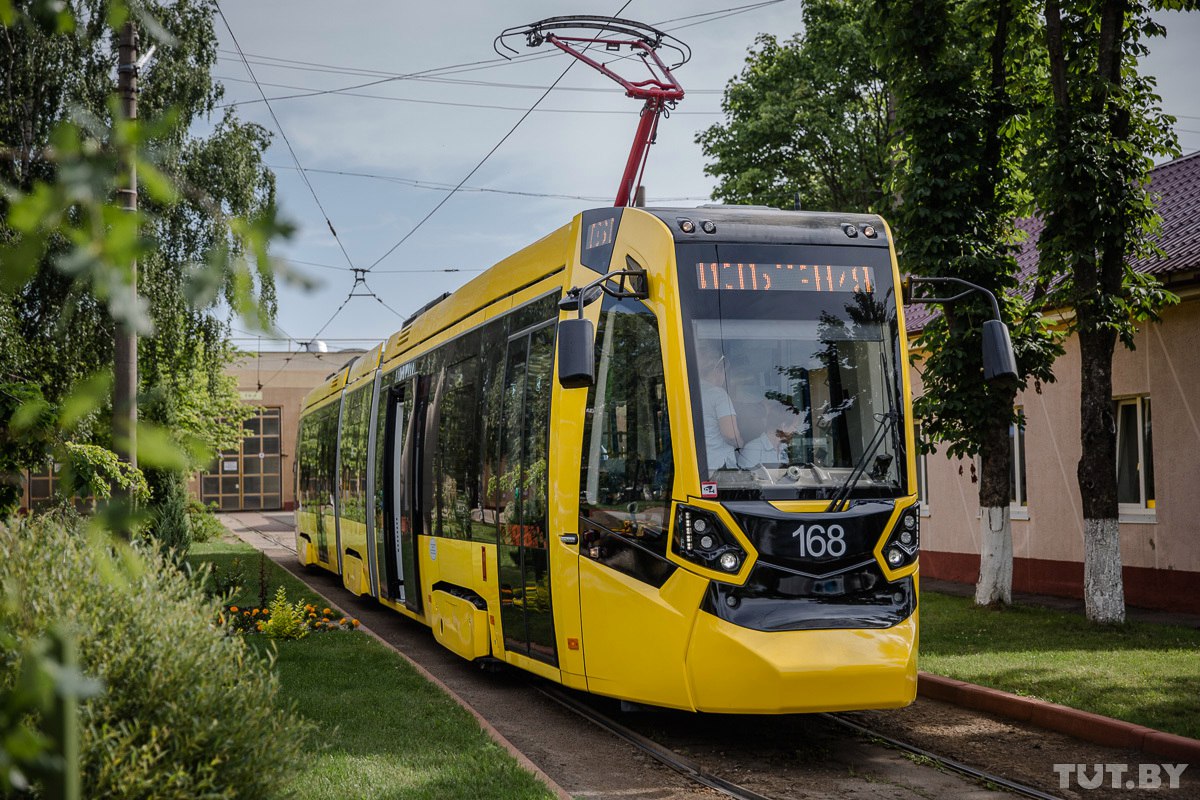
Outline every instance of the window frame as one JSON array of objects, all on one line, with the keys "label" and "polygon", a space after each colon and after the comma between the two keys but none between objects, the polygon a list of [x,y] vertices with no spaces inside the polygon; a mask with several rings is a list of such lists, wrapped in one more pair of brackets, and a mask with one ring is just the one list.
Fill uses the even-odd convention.
[{"label": "window frame", "polygon": [[[1027,437],[1024,410],[1023,406],[1016,406],[1015,411],[1019,419],[1009,425],[1009,439],[1011,447],[1012,470],[1010,476],[1010,519],[1029,520],[1028,474],[1026,458],[1026,445]],[[1025,486],[1024,492],[1021,485]]]},{"label": "window frame", "polygon": [[[1153,519],[1156,515],[1156,501],[1153,484],[1153,455],[1152,432],[1150,452],[1146,453],[1146,418],[1151,398],[1149,394],[1142,394],[1116,398],[1113,402],[1116,435],[1115,454],[1115,466],[1118,489],[1118,513],[1121,518]],[[1139,499],[1137,503],[1119,502],[1119,486],[1121,479],[1122,408],[1132,406],[1136,409],[1135,416],[1137,451],[1137,484],[1139,492]],[[1150,470],[1143,468],[1148,462]],[[1147,472],[1151,476],[1148,483]]]}]

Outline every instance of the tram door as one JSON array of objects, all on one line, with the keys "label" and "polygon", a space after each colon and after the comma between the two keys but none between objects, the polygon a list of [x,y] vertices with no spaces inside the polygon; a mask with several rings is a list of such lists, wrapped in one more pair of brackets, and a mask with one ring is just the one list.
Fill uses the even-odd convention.
[{"label": "tram door", "polygon": [[416,381],[409,380],[392,387],[388,393],[384,456],[385,516],[383,535],[380,541],[381,560],[385,580],[384,593],[391,600],[403,603],[414,610],[420,610],[420,596],[414,535],[419,521],[417,505],[418,489],[419,426],[415,424],[418,417],[413,408],[417,398]]},{"label": "tram door", "polygon": [[551,387],[554,345],[554,321],[514,334],[508,339],[505,366],[498,485],[501,520],[498,556],[502,628],[506,650],[557,665],[557,658],[552,609],[547,528],[547,474]]}]

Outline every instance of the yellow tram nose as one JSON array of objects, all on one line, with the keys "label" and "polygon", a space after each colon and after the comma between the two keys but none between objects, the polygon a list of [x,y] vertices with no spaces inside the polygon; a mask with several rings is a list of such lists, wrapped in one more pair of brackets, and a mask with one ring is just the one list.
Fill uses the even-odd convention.
[{"label": "yellow tram nose", "polygon": [[698,614],[687,654],[687,672],[695,708],[699,711],[717,713],[804,713],[861,709],[903,707],[914,700],[917,688],[917,613],[887,629],[810,630],[767,632],[740,627],[708,614]]}]

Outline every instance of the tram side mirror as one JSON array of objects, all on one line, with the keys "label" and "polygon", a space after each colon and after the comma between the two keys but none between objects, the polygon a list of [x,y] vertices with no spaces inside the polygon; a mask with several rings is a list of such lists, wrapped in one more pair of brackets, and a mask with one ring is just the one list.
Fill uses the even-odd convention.
[{"label": "tram side mirror", "polygon": [[594,345],[593,326],[590,320],[582,318],[572,318],[558,322],[558,382],[564,389],[583,388],[592,386],[594,382]]},{"label": "tram side mirror", "polygon": [[1007,378],[1018,379],[1017,367],[1008,329],[1002,321],[993,319],[983,322],[983,361],[984,377],[988,382]]}]

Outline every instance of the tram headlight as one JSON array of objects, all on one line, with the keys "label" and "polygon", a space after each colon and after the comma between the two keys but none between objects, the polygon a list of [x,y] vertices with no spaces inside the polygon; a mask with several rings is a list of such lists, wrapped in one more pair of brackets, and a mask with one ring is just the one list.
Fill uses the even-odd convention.
[{"label": "tram headlight", "polygon": [[746,553],[737,540],[720,519],[710,511],[679,503],[676,509],[672,542],[672,548],[677,555],[702,567],[726,573],[736,573],[745,561]]},{"label": "tram headlight", "polygon": [[916,561],[919,551],[919,519],[916,505],[902,511],[884,547],[883,556],[888,566],[892,569],[897,569],[910,565]]}]

